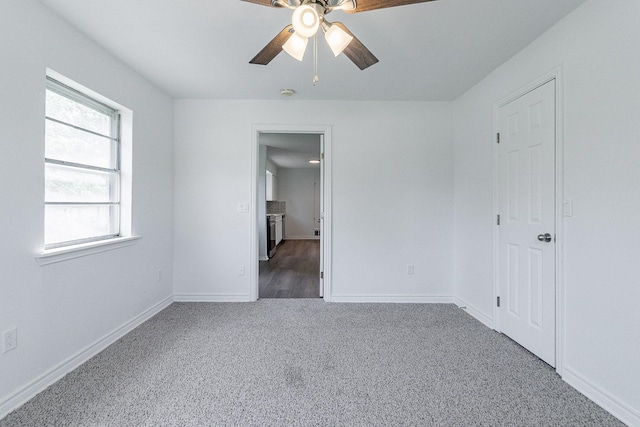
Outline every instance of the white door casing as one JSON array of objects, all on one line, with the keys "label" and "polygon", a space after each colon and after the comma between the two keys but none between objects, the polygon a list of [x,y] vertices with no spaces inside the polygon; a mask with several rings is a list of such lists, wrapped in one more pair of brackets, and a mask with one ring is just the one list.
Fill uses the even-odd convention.
[{"label": "white door casing", "polygon": [[320,268],[323,273],[323,279],[321,285],[321,297],[327,302],[331,301],[331,235],[332,231],[331,216],[331,182],[332,134],[330,125],[256,125],[252,125],[251,163],[254,174],[251,186],[251,198],[253,202],[250,206],[251,224],[251,251],[249,301],[257,301],[259,292],[259,267],[258,262],[259,258],[258,215],[258,158],[260,133],[283,133],[316,134],[321,136],[322,157],[321,170],[321,203],[322,209],[321,232],[321,263]]},{"label": "white door casing", "polygon": [[320,237],[320,263],[319,286],[319,295],[322,299],[324,295],[324,248],[324,185],[323,187],[324,179],[324,168],[325,164],[324,157],[324,135],[320,134],[320,146],[321,150],[320,161],[320,180],[319,191],[320,213],[319,219]]},{"label": "white door casing", "polygon": [[500,330],[552,366],[556,365],[556,248],[555,143],[556,137],[555,80],[551,80],[501,107],[498,112],[499,143],[498,148],[498,213],[500,217],[498,235],[499,326]]}]

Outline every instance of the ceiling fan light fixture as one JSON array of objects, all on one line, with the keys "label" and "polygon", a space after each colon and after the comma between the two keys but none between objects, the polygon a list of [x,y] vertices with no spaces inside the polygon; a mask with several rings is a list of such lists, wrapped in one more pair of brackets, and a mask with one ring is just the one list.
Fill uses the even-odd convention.
[{"label": "ceiling fan light fixture", "polygon": [[325,34],[325,38],[332,51],[336,57],[343,52],[346,47],[350,44],[354,37],[352,36],[338,26],[323,22],[322,27]]},{"label": "ceiling fan light fixture", "polygon": [[308,4],[297,7],[294,11],[292,17],[292,24],[295,31],[297,33],[302,37],[309,38],[316,34],[320,25],[321,19],[315,3],[314,2],[313,6]]},{"label": "ceiling fan light fixture", "polygon": [[302,61],[308,42],[308,38],[302,37],[296,32],[294,32],[283,45],[281,48],[291,56],[299,61]]}]

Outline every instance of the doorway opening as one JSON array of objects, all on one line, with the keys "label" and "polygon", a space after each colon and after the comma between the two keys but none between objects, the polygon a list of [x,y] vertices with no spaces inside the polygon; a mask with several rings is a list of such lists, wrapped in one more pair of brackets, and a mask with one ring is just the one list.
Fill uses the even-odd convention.
[{"label": "doorway opening", "polygon": [[330,200],[327,169],[328,158],[327,153],[330,149],[329,127],[265,127],[254,127],[254,206],[253,249],[255,264],[252,268],[252,301],[261,298],[327,298],[328,255],[327,234],[329,223],[328,207]]}]

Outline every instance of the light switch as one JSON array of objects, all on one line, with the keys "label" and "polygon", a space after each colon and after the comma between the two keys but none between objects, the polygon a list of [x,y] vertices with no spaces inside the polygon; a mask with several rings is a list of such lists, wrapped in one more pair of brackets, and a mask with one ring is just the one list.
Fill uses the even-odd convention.
[{"label": "light switch", "polygon": [[245,202],[239,202],[238,205],[237,209],[239,213],[248,213],[249,211],[249,203]]},{"label": "light switch", "polygon": [[572,201],[564,201],[563,204],[563,216],[566,217],[571,217],[573,216],[573,212]]}]

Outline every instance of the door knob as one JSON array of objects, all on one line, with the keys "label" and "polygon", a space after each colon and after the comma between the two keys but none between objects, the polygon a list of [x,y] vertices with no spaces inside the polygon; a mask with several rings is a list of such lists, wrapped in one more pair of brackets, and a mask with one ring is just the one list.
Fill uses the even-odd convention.
[{"label": "door knob", "polygon": [[542,242],[551,242],[552,240],[552,236],[550,233],[546,233],[544,234],[539,234],[537,237],[538,240]]}]

